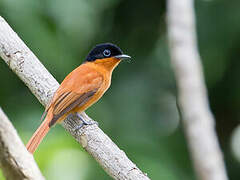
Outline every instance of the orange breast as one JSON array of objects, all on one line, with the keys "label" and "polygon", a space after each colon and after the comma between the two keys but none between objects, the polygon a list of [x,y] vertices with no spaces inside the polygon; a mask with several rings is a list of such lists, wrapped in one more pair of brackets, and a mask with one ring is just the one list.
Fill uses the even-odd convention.
[{"label": "orange breast", "polygon": [[120,60],[115,58],[107,58],[105,59],[101,59],[97,60],[92,63],[87,63],[88,67],[92,68],[93,69],[103,75],[103,82],[101,85],[101,86],[94,96],[87,102],[82,106],[74,108],[74,112],[82,112],[99,100],[110,86],[111,84],[111,79],[112,73],[115,67],[119,64]]}]

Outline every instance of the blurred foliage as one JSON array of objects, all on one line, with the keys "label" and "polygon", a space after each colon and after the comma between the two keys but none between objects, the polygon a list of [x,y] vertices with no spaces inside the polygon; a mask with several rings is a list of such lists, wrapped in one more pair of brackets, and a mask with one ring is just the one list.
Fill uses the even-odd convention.
[{"label": "blurred foliage", "polygon": [[[137,165],[153,179],[176,180],[182,179],[187,180],[195,179],[191,161],[182,130],[176,105],[176,87],[169,59],[165,18],[166,14],[166,1],[108,0],[99,1],[95,0],[43,0],[39,1],[23,0],[0,0],[0,13],[60,83],[68,73],[82,62],[91,48],[97,43],[108,42],[115,43],[121,47],[123,51],[133,57],[131,63],[121,63],[114,73],[111,88],[101,100],[87,111],[92,118],[99,121],[99,125],[112,139]],[[230,141],[233,147],[239,147],[240,136],[234,136],[235,140],[231,141],[233,131],[239,123],[240,85],[238,78],[240,73],[239,69],[240,25],[240,1],[214,0],[197,0],[195,4],[196,10],[198,38],[201,57],[203,62],[212,110],[216,118],[216,124],[230,179],[239,179],[240,177],[239,151],[230,151]],[[111,179],[92,158],[76,143],[74,139],[59,126],[55,126],[49,133],[35,154],[36,160],[47,179],[81,179],[85,180],[100,179]],[[2,85],[0,89],[0,105],[12,121],[24,142],[28,140],[40,123],[40,118],[44,109],[37,100],[12,71],[0,60],[0,79]]]}]

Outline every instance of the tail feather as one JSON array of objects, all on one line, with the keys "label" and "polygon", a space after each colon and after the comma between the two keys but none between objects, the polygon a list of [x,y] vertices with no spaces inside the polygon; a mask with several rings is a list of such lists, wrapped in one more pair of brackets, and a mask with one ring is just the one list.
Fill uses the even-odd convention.
[{"label": "tail feather", "polygon": [[50,129],[49,125],[49,121],[53,118],[51,118],[47,115],[45,119],[39,127],[35,132],[27,144],[26,147],[29,152],[33,154],[43,139]]}]

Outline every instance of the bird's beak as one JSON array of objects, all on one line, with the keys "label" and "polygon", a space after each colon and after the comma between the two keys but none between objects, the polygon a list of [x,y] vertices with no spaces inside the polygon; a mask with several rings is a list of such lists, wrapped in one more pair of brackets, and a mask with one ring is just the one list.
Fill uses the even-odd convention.
[{"label": "bird's beak", "polygon": [[113,57],[123,60],[121,59],[131,58],[131,56],[124,54],[120,55],[117,55]]}]

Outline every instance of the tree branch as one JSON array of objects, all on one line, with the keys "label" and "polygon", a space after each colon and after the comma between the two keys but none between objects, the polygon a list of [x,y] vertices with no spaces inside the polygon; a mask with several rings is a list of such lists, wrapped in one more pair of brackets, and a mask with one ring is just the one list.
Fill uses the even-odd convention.
[{"label": "tree branch", "polygon": [[33,156],[27,151],[24,145],[18,135],[15,129],[4,113],[0,107],[0,165],[3,170],[3,173],[5,177],[9,180],[44,180],[44,177],[42,176],[40,171],[37,165],[34,160]]},{"label": "tree branch", "polygon": [[170,48],[171,60],[178,87],[178,97],[181,113],[182,111],[183,123],[188,143],[198,178],[202,180],[227,180],[227,177],[221,151],[219,146],[215,129],[214,118],[209,108],[206,88],[204,82],[203,72],[197,48],[195,26],[193,0],[168,0],[167,8],[168,16],[168,33]]},{"label": "tree branch", "polygon": [[[48,103],[59,85],[57,81],[53,77],[45,68],[37,58],[11,28],[1,16],[0,19],[0,55],[3,59],[8,65],[19,77],[28,87],[31,91],[45,107],[47,103]],[[85,126],[77,131],[72,131],[82,122],[76,117],[72,116],[63,122],[62,125],[67,131],[71,133],[74,138],[81,144],[86,151],[94,157],[108,174],[115,179],[123,180],[127,179],[138,180],[148,180],[149,178],[132,162],[128,158],[124,152],[118,148],[104,132],[96,125]],[[92,120],[84,113],[81,114],[86,120]]]}]

